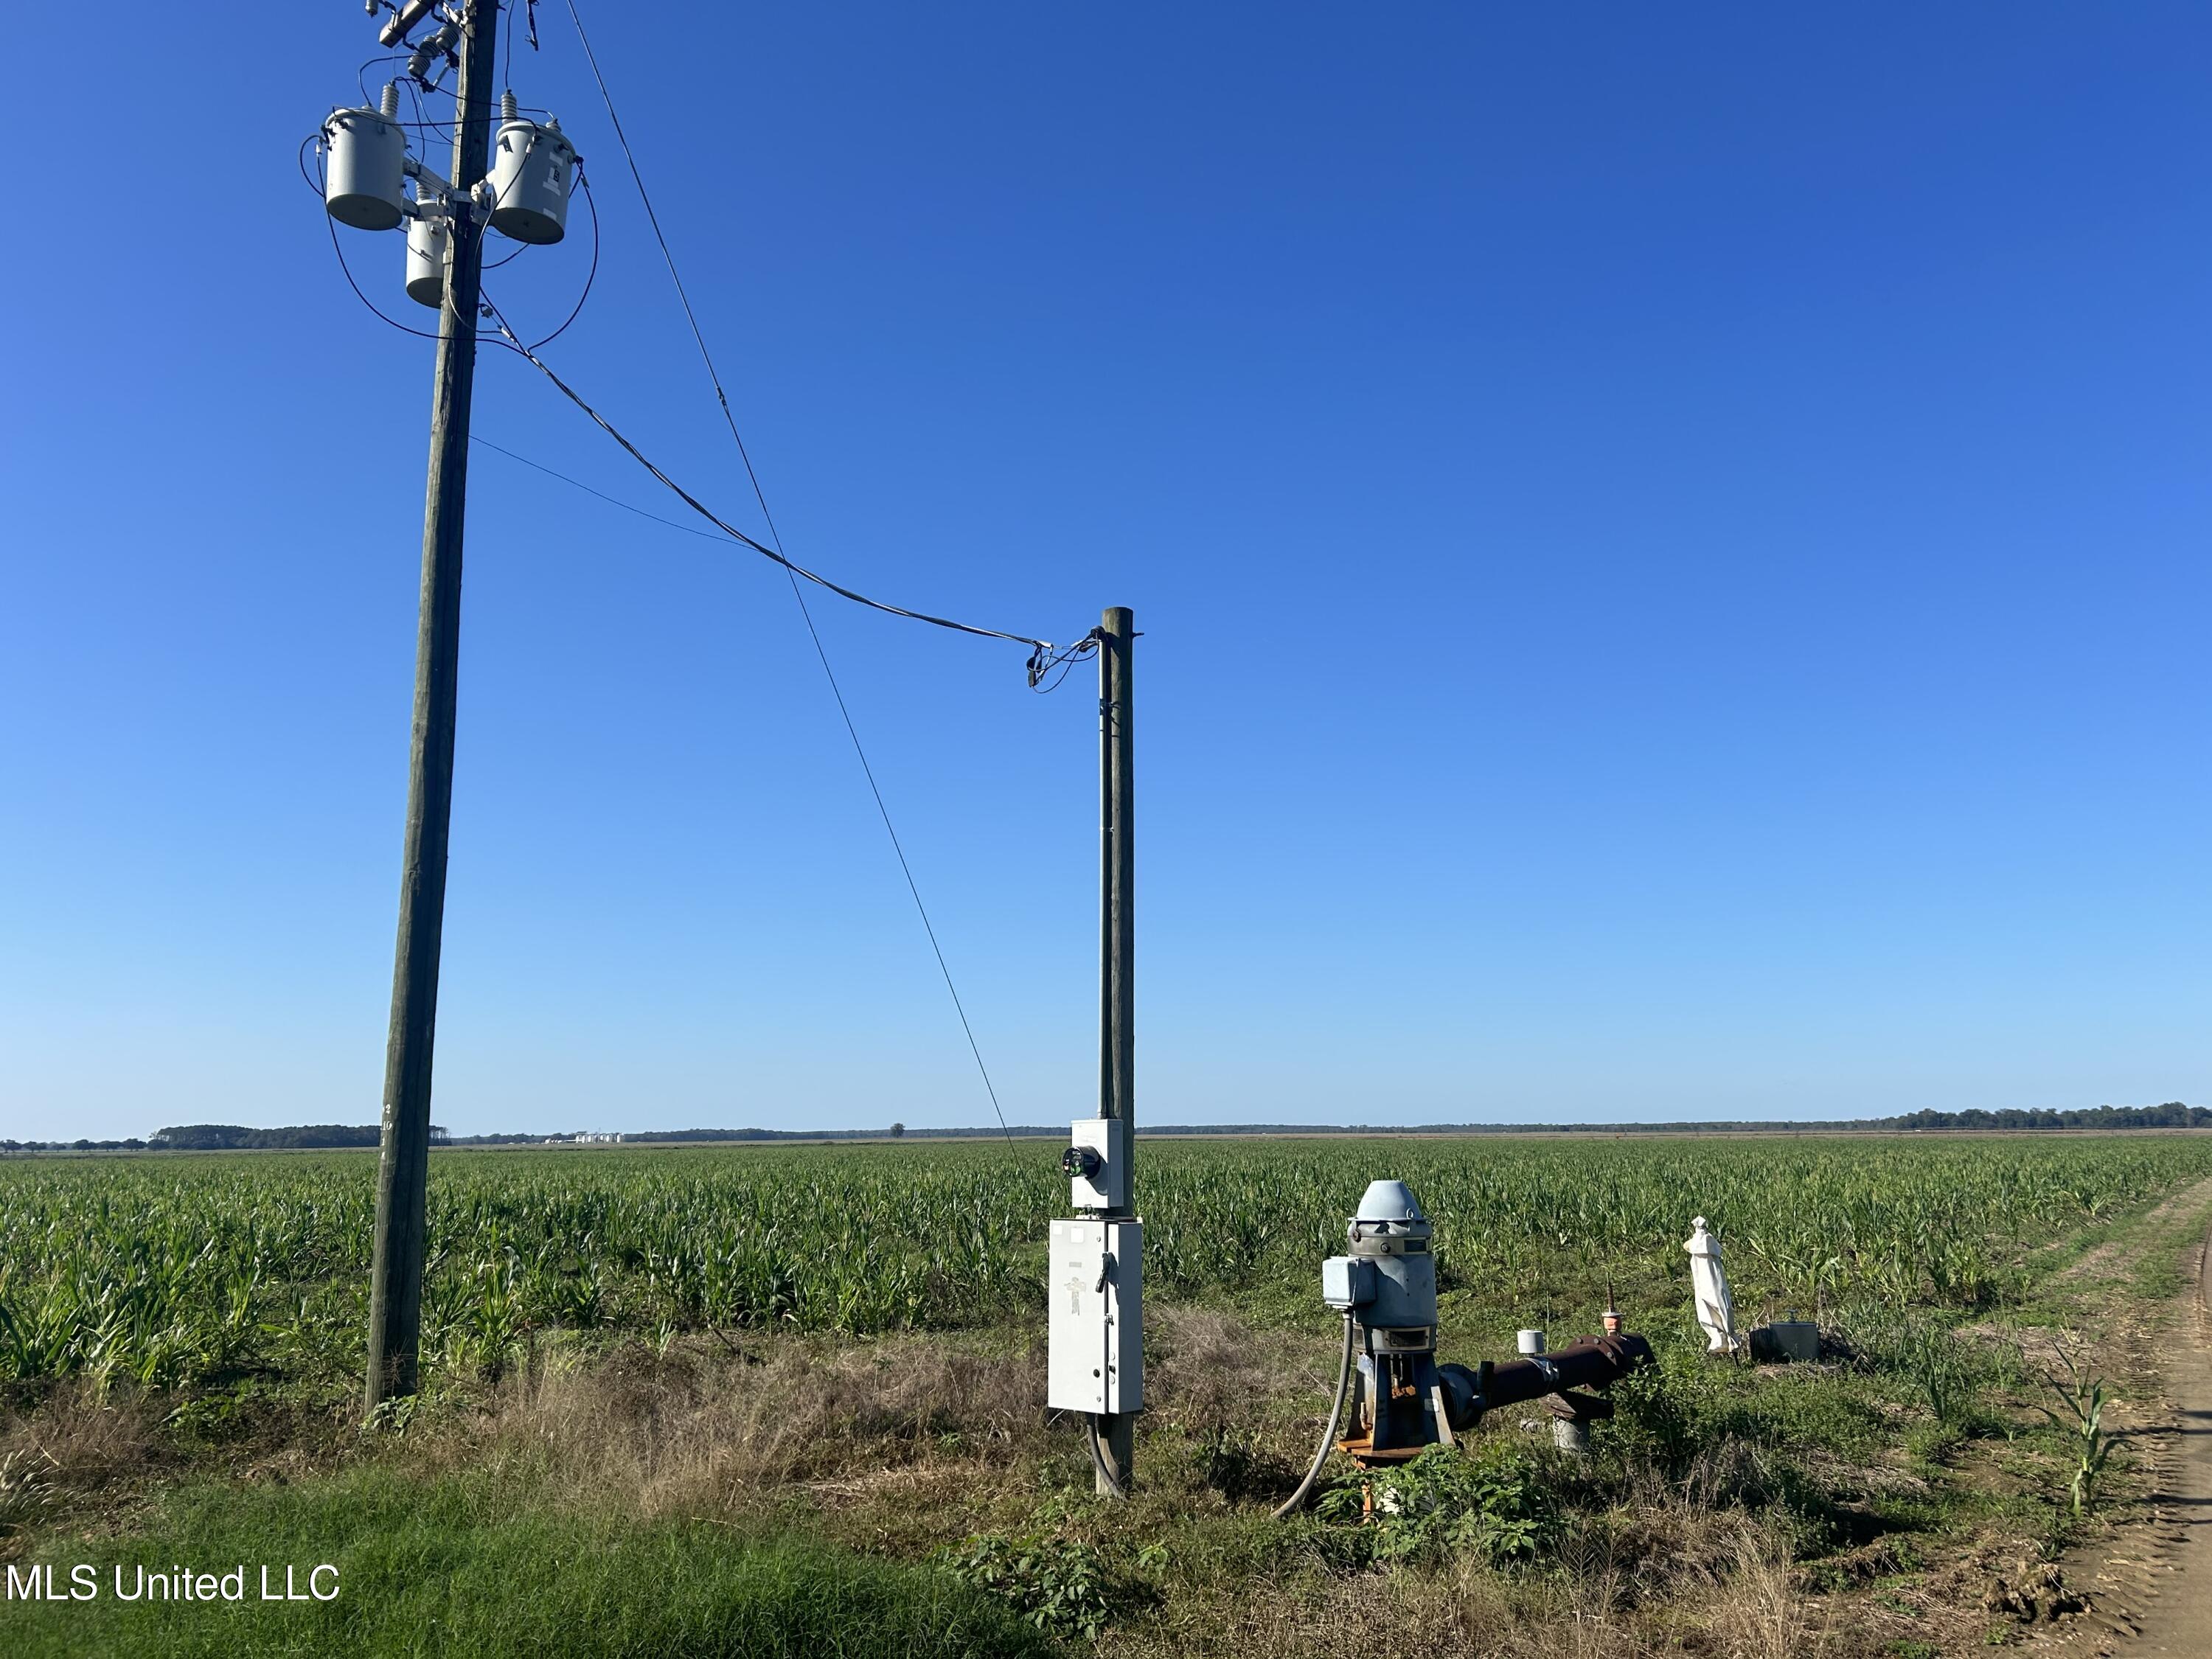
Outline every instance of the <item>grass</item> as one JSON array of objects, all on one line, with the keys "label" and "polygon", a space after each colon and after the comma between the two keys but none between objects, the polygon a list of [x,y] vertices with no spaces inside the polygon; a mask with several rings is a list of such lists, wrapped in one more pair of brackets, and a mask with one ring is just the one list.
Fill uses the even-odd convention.
[{"label": "grass", "polygon": [[[87,1547],[52,1544],[32,1559],[58,1562],[61,1584],[78,1561],[98,1566],[99,1599],[63,1605],[0,1602],[0,1642],[15,1659],[70,1655],[222,1659],[264,1655],[471,1656],[476,1659],[556,1654],[589,1659],[864,1659],[897,1653],[920,1659],[1037,1659],[1053,1645],[994,1600],[964,1588],[946,1572],[867,1559],[809,1539],[771,1540],[701,1522],[638,1522],[530,1506],[516,1511],[512,1488],[477,1478],[429,1480],[381,1467],[280,1488],[198,1487],[173,1497],[132,1536]],[[130,1589],[139,1564],[158,1571],[179,1564],[219,1574],[242,1568],[243,1601],[117,1601],[113,1573],[119,1563]],[[303,1589],[318,1562],[337,1565],[335,1601],[262,1601],[260,1567],[281,1589],[288,1564]]]},{"label": "grass", "polygon": [[[1036,1651],[1092,1644],[1111,1659],[1312,1655],[1377,1620],[1437,1654],[1878,1654],[1888,1643],[1949,1642],[1943,1621],[1979,1607],[1975,1559],[2049,1552],[2105,1522],[2071,1511],[2069,1449],[2034,1411],[2046,1349],[2071,1332],[2124,1400],[2141,1397],[2148,1324],[2177,1284],[2172,1264],[2206,1217],[2179,1199],[2212,1176],[2212,1136],[1879,1139],[1182,1142],[1145,1149],[1148,1380],[1135,1503],[1096,1504],[1079,1441],[1042,1413],[1042,1237],[1066,1189],[1043,1151],[990,1146],[450,1154],[434,1163],[427,1392],[398,1431],[362,1437],[355,1425],[370,1158],[347,1155],[0,1164],[0,1559],[94,1559],[66,1538],[114,1535],[100,1560],[212,1548],[227,1559],[306,1562],[300,1540],[342,1539],[344,1608],[186,1609],[39,1608],[33,1651],[277,1651],[301,1632],[350,1651],[822,1652]],[[1499,1413],[1395,1550],[1338,1470],[1339,1515],[1269,1521],[1310,1457],[1334,1369],[1314,1276],[1366,1176],[1403,1174],[1438,1223],[1445,1358],[1506,1354],[1518,1325],[1590,1329],[1610,1284],[1662,1364],[1626,1386],[1582,1464]],[[1744,1322],[1795,1304],[1843,1343],[1820,1365],[1760,1369],[1709,1361],[1687,1314],[1682,1241],[1692,1207],[1719,1223]],[[914,1646],[899,1609],[920,1606],[969,1647]],[[2117,1453],[2105,1485],[2120,1500],[2134,1478]],[[0,1647],[32,1622],[0,1603]]]}]

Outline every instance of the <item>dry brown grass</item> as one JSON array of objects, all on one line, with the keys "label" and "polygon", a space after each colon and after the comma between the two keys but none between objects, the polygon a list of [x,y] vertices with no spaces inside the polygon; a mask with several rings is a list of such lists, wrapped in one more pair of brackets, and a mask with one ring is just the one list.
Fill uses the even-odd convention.
[{"label": "dry brown grass", "polygon": [[1747,1527],[1738,1538],[1735,1565],[1717,1589],[1707,1628],[1728,1659],[1784,1659],[1814,1652],[1826,1644],[1826,1629],[1816,1629],[1808,1618],[1806,1601],[1796,1586],[1788,1549],[1771,1534]]},{"label": "dry brown grass", "polygon": [[798,1486],[827,1497],[868,1485],[915,1485],[915,1465],[935,1460],[964,1462],[983,1451],[1001,1454],[1042,1438],[1043,1370],[1042,1357],[973,1354],[920,1338],[896,1338],[840,1349],[808,1342],[765,1346],[748,1355],[679,1353],[661,1360],[635,1350],[583,1364],[544,1364],[504,1379],[476,1413],[443,1431],[458,1456],[538,1461],[559,1471],[563,1486],[580,1498],[607,1498],[641,1515],[710,1514],[734,1510]]},{"label": "dry brown grass", "polygon": [[1420,1654],[1425,1659],[1505,1659],[1506,1656],[1540,1653],[1544,1619],[1496,1577],[1479,1572],[1452,1578],[1377,1573],[1296,1589],[1261,1583],[1209,1609],[1214,1617],[1170,1629],[1110,1631],[1098,1649],[1104,1659],[1141,1659],[1198,1653],[1231,1654],[1238,1659],[1303,1659],[1353,1653]]},{"label": "dry brown grass", "polygon": [[31,1412],[0,1419],[0,1464],[11,1464],[16,1471],[37,1470],[36,1480],[54,1489],[92,1490],[115,1480],[147,1474],[160,1459],[155,1431],[159,1414],[154,1404],[132,1390],[105,1388],[82,1378],[60,1384]]},{"label": "dry brown grass", "polygon": [[1213,1310],[1164,1306],[1146,1311],[1147,1407],[1188,1432],[1204,1434],[1243,1425],[1257,1416],[1257,1404],[1281,1383],[1281,1368],[1271,1364],[1255,1333],[1232,1316]]},{"label": "dry brown grass", "polygon": [[164,1460],[154,1431],[160,1415],[154,1405],[133,1391],[104,1389],[87,1382],[65,1382],[29,1410],[0,1415],[0,1558],[13,1559],[37,1526],[89,1504],[98,1504],[155,1472]]},{"label": "dry brown grass", "polygon": [[1425,1659],[1810,1659],[1831,1650],[1827,1634],[1790,1587],[1787,1556],[1765,1541],[1747,1541],[1728,1573],[1692,1602],[1638,1607],[1608,1569],[1571,1578],[1505,1577],[1471,1564],[1458,1571],[1375,1572],[1294,1587],[1259,1584],[1214,1609],[1216,1617],[1168,1629],[1152,1627],[1111,1632],[1098,1650],[1104,1659],[1163,1659],[1194,1653],[1232,1654],[1238,1659],[1316,1659],[1350,1653],[1419,1654]]}]

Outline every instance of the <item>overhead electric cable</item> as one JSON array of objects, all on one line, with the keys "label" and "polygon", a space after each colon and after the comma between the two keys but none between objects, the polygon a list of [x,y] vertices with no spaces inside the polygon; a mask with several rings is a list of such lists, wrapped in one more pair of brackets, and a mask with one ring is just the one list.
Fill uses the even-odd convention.
[{"label": "overhead electric cable", "polygon": [[620,145],[687,321],[706,368],[726,424],[746,471],[773,540],[781,544],[760,483],[736,423],[718,373],[632,151],[574,0],[566,0],[579,40],[610,118],[611,125]]},{"label": "overhead electric cable", "polygon": [[[992,635],[1032,646],[1031,667],[1052,649],[1046,642],[978,629],[878,604],[803,570],[784,554],[777,527],[701,327],[584,27],[574,0],[566,0],[571,19],[696,343],[726,425],[745,470],[773,546],[766,547],[745,536],[740,538],[781,565],[875,802],[991,1103],[1011,1148],[1012,1140],[1001,1105],[915,878],[798,578],[800,574],[856,601],[971,634]],[[562,383],[532,352],[525,354],[558,386]],[[613,435],[620,436],[571,392],[570,396]]]},{"label": "overhead electric cable", "polygon": [[[574,189],[580,190],[591,217],[592,236],[591,260],[586,283],[573,309],[558,328],[532,343],[532,350],[550,343],[568,330],[580,315],[593,289],[600,260],[601,229],[594,197],[580,160],[576,167]],[[487,270],[505,264],[529,246],[526,243],[519,251],[486,267]]]},{"label": "overhead electric cable", "polygon": [[[883,604],[850,592],[792,562],[781,553],[780,538],[757,472],[738,428],[702,331],[677,267],[607,87],[573,0],[566,0],[587,63],[592,73],[648,220],[726,422],[744,467],[775,547],[769,548],[732,530],[746,544],[797,573],[853,600],[899,615],[969,633],[1005,639],[1048,652],[1053,647],[1047,642],[998,630],[970,626]],[[614,429],[547,370],[553,382],[611,434]]]},{"label": "overhead electric cable", "polygon": [[[673,531],[725,544],[737,533],[708,515],[716,529],[702,529],[660,516],[597,489],[572,476],[472,433],[471,441],[628,513]],[[1099,648],[1096,631],[1080,641],[1037,659],[1037,679],[1056,667],[1062,672],[1050,684],[1037,684],[1034,688],[1042,693],[1056,688],[1075,662],[1090,659]],[[514,349],[506,339],[490,342],[506,349]]]},{"label": "overhead electric cable", "polygon": [[353,276],[337,235],[336,221],[325,216],[331,245],[347,283],[364,306],[381,320],[400,331],[422,338],[435,341],[441,337],[438,334],[415,328],[401,322],[385,313],[371,301]]},{"label": "overhead electric cable", "polygon": [[663,518],[599,490],[573,477],[472,433],[471,441],[592,495],[607,503],[674,531],[723,544],[728,539],[725,535]]},{"label": "overhead electric cable", "polygon": [[665,487],[726,535],[798,575],[863,606],[965,634],[1027,645],[1041,654],[1053,650],[1052,643],[1032,637],[967,623],[921,612],[876,599],[844,586],[810,569],[727,523],[668,475],[529,348],[525,347],[495,306],[486,301],[494,320],[508,343]]}]

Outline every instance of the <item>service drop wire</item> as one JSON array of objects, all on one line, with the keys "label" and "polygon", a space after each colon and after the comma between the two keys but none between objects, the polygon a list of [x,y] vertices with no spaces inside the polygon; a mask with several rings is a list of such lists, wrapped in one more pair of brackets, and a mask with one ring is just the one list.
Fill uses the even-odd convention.
[{"label": "service drop wire", "polygon": [[[1028,682],[1034,689],[1053,650],[1048,641],[968,625],[875,601],[805,569],[786,556],[776,523],[648,190],[574,0],[567,0],[567,9],[671,279],[722,416],[751,487],[771,544],[764,544],[717,520],[717,525],[782,568],[910,894],[991,1104],[1011,1147],[1012,1143],[1003,1108],[943,949],[799,578],[802,575],[857,604],[981,637],[998,637],[1029,645]],[[646,459],[554,375],[532,351],[528,357],[558,387],[641,460]],[[657,468],[649,469],[672,489],[674,483]],[[697,509],[696,501],[678,489],[678,495]]]},{"label": "service drop wire", "polygon": [[1031,646],[1030,672],[1032,685],[1053,648],[1049,642],[941,618],[870,599],[805,568],[731,526],[679,485],[559,377],[532,349],[523,345],[496,307],[487,299],[484,307],[510,348],[526,359],[669,490],[726,536],[782,567],[793,584],[793,590],[881,817],[987,1091],[1010,1147],[1013,1143],[1005,1115],[939,941],[847,704],[797,580],[800,576],[864,606],[976,636],[1003,639]]},{"label": "service drop wire", "polygon": [[621,447],[657,481],[726,536],[800,577],[865,607],[974,636],[1002,640],[1032,647],[1032,664],[1041,669],[1052,659],[1054,648],[1050,641],[925,613],[873,599],[842,586],[786,556],[728,523],[665,471],[520,340],[495,307],[487,301],[486,307],[507,345],[539,371],[549,382]]}]

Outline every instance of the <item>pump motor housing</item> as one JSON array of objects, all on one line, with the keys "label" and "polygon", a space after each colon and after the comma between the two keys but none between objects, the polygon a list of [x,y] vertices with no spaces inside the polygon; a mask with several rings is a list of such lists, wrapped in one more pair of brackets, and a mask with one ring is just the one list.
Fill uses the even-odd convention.
[{"label": "pump motor housing", "polygon": [[1370,1183],[1348,1227],[1348,1255],[1328,1259],[1323,1264],[1323,1299],[1334,1307],[1358,1310],[1361,1323],[1371,1328],[1432,1331],[1437,1322],[1436,1275],[1431,1245],[1433,1228],[1403,1182],[1379,1181]]}]

